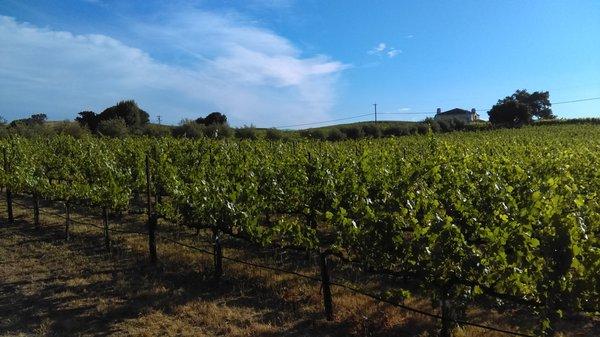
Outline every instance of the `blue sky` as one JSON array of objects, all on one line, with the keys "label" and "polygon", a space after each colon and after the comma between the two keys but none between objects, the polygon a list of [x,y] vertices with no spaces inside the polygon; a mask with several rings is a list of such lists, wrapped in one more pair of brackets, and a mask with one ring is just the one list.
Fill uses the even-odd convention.
[{"label": "blue sky", "polygon": [[[135,99],[154,121],[161,114],[163,122],[175,124],[184,118],[195,118],[215,110],[227,114],[233,125],[283,126],[342,118],[370,113],[376,101],[381,119],[420,120],[432,115],[436,108],[476,108],[485,119],[485,109],[517,89],[549,90],[553,103],[600,96],[600,1],[336,1],[298,0],[128,1],[88,0],[43,1],[0,0],[0,115],[9,120],[44,111],[52,120],[73,119],[79,111],[90,109],[98,112],[122,99]],[[554,105],[555,114],[563,118],[600,116],[600,99],[575,103]]]}]

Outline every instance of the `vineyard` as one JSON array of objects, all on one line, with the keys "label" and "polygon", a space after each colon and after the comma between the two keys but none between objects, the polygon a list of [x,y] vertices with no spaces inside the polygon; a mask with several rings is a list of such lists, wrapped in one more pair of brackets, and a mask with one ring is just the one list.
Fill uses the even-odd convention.
[{"label": "vineyard", "polygon": [[437,135],[433,134],[386,139],[335,142],[313,141],[281,141],[185,140],[170,138],[132,138],[122,139],[55,137],[48,139],[9,138],[0,140],[3,163],[0,172],[0,186],[6,190],[7,219],[12,222],[15,195],[32,197],[35,223],[39,226],[40,200],[61,201],[65,206],[65,237],[70,238],[71,208],[86,206],[102,211],[105,246],[110,247],[109,213],[147,213],[146,235],[150,262],[155,263],[160,257],[155,240],[163,224],[173,224],[188,232],[209,233],[214,277],[218,280],[223,272],[223,238],[234,238],[258,249],[273,248],[314,259],[318,265],[325,319],[333,320],[337,309],[331,287],[340,286],[361,293],[360,285],[332,282],[331,263],[352,265],[356,273],[386,277],[394,287],[366,295],[411,311],[401,300],[412,295],[428,297],[436,311],[419,313],[439,320],[440,336],[451,336],[456,326],[477,325],[467,320],[466,309],[484,299],[493,301],[496,307],[523,306],[536,313],[534,330],[504,331],[523,336],[557,334],[557,324],[577,314],[596,320],[600,304],[600,125],[571,125]]}]

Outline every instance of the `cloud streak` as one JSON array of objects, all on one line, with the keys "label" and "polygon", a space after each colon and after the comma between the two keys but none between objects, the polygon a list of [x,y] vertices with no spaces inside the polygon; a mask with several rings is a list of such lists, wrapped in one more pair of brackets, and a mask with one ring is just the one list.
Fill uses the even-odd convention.
[{"label": "cloud streak", "polygon": [[393,47],[389,47],[386,43],[381,42],[367,52],[370,55],[386,56],[389,58],[393,58],[402,53],[402,50],[397,49]]},{"label": "cloud streak", "polygon": [[4,89],[0,93],[0,112],[11,118],[17,118],[36,111],[46,112],[52,119],[74,118],[76,112],[85,109],[101,110],[121,99],[132,98],[153,115],[160,115],[168,122],[175,123],[184,117],[193,117],[213,111],[223,111],[237,125],[253,123],[262,126],[296,123],[325,118],[335,102],[336,79],[347,65],[323,55],[307,57],[287,39],[235,16],[227,16],[199,10],[182,13],[167,13],[159,17],[154,24],[133,23],[131,33],[142,47],[135,48],[107,35],[97,34],[80,35],[19,22],[10,17],[0,16],[0,45],[4,46],[0,58],[0,83]]}]

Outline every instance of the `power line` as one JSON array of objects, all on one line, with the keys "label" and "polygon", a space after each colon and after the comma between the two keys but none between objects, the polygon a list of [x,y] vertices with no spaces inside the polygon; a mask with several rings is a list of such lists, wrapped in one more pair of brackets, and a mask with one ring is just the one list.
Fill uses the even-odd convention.
[{"label": "power line", "polygon": [[323,121],[306,123],[302,123],[298,124],[281,126],[275,127],[276,128],[289,128],[293,127],[304,126],[320,124],[333,122],[346,120],[358,118],[373,115],[370,113],[366,114],[365,114],[347,117]]},{"label": "power line", "polygon": [[574,100],[566,101],[555,102],[551,102],[552,105],[556,105],[563,104],[581,102],[586,101],[599,100],[600,98],[600,97],[595,97],[591,98],[587,98]]},{"label": "power line", "polygon": [[385,115],[419,115],[432,114],[436,112],[386,112],[384,113],[380,113],[378,114]]},{"label": "power line", "polygon": [[[294,127],[314,125],[340,121],[353,119],[373,115],[369,113],[370,114],[365,114],[335,119],[316,122],[304,123],[291,125],[279,126],[274,128],[290,128]],[[429,115],[437,113],[433,111],[429,112],[379,112],[378,114],[376,107],[377,103],[374,104],[375,110],[375,121],[377,121],[377,114],[382,115]],[[600,100],[600,97],[592,97],[590,98],[586,98],[574,100],[563,101],[555,102],[551,102],[552,105],[556,105],[581,102],[587,101]],[[489,111],[492,107],[486,107],[484,108],[476,108],[477,111]]]}]

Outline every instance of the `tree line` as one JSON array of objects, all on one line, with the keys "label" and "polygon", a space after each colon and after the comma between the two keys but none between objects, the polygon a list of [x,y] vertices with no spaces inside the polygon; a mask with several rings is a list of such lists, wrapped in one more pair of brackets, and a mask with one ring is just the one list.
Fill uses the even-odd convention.
[{"label": "tree line", "polygon": [[[428,118],[420,122],[372,122],[290,131],[257,128],[252,125],[235,128],[230,127],[225,114],[216,111],[196,119],[184,119],[177,126],[163,125],[150,123],[149,114],[138,106],[134,100],[123,100],[99,113],[92,111],[81,111],[75,119],[76,124],[68,121],[48,123],[46,114],[36,113],[27,118],[15,120],[9,124],[0,117],[0,137],[12,134],[24,136],[49,136],[55,134],[70,134],[76,137],[82,137],[86,135],[95,135],[111,137],[123,137],[129,135],[144,135],[152,137],[171,136],[189,138],[225,138],[283,140],[297,138],[304,138],[333,141],[350,140],[365,138],[395,137],[415,134],[438,133],[457,131],[476,131],[504,127],[518,127],[534,124],[546,124],[550,122],[570,122],[563,120],[558,120],[552,112],[549,91],[536,91],[531,93],[523,89],[501,99],[488,111],[489,122],[482,121],[468,123],[459,119],[439,120]],[[596,123],[595,118],[578,121]]]}]

